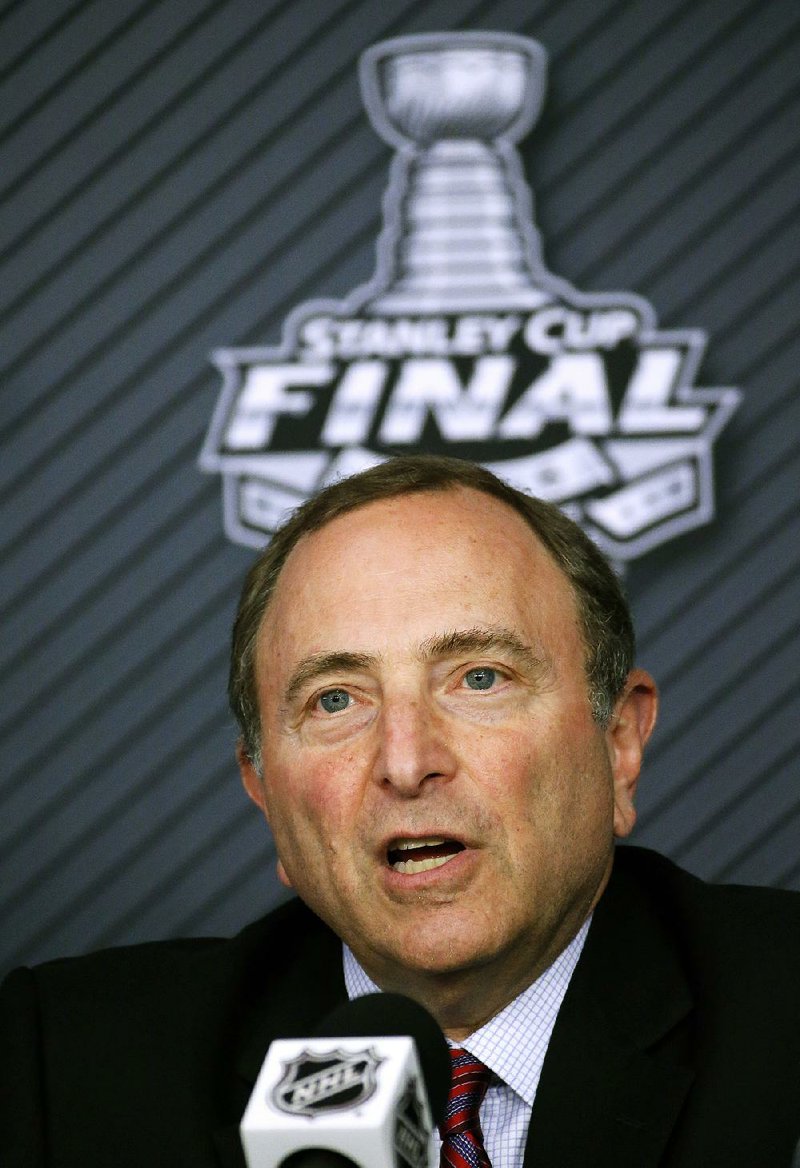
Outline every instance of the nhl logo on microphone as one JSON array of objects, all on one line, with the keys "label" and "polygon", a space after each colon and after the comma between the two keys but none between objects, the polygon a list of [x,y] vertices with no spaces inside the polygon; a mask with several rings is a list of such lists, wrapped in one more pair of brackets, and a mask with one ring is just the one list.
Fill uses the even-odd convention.
[{"label": "nhl logo on microphone", "polygon": [[[428,1064],[438,1061],[419,1018],[401,1014],[401,1024],[420,1034],[428,1069],[423,1068],[412,1035],[376,1036],[373,1030],[396,1025],[393,1016],[399,1010],[388,1004],[388,1016],[374,1018],[374,1009],[361,1009],[356,1001],[347,1007],[348,1019],[333,1018],[336,1027],[367,1029],[360,1037],[320,1037],[301,1039],[275,1039],[270,1045],[239,1128],[246,1161],[253,1168],[280,1168],[297,1153],[311,1150],[318,1158],[302,1162],[325,1163],[323,1152],[333,1152],[359,1168],[422,1168],[439,1161],[429,1092],[435,1089],[437,1114],[443,1108],[447,1088]],[[440,1031],[444,1070],[449,1072],[449,1055]],[[370,1003],[371,994],[359,1001]],[[397,994],[386,996],[401,1001]]]},{"label": "nhl logo on microphone", "polygon": [[303,1050],[297,1057],[283,1064],[283,1075],[272,1091],[271,1101],[277,1109],[291,1115],[313,1116],[357,1107],[371,1098],[377,1087],[376,1070],[382,1061],[373,1050],[347,1051],[338,1048],[329,1052]]}]

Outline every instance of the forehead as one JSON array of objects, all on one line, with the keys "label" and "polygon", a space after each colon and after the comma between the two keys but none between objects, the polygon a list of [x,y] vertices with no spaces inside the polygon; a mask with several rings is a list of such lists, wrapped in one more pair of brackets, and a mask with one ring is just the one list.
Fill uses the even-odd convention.
[{"label": "forehead", "polygon": [[[555,638],[578,628],[577,609],[569,581],[523,518],[504,502],[467,487],[413,494],[372,502],[333,520],[320,529],[302,538],[288,556],[262,624],[259,656],[333,648],[375,648],[365,642],[380,636],[397,643],[447,629],[501,621],[525,631],[525,626],[546,627]],[[349,643],[332,644],[336,637]]]}]

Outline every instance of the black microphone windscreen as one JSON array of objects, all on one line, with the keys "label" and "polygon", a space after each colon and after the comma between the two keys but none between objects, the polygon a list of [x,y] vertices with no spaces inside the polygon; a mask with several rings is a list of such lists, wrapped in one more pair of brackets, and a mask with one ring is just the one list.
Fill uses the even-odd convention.
[{"label": "black microphone windscreen", "polygon": [[416,1046],[434,1124],[440,1124],[444,1118],[451,1080],[451,1064],[448,1046],[440,1027],[427,1010],[417,1002],[403,995],[392,993],[372,993],[342,1004],[324,1019],[316,1031],[316,1037],[411,1037]]}]

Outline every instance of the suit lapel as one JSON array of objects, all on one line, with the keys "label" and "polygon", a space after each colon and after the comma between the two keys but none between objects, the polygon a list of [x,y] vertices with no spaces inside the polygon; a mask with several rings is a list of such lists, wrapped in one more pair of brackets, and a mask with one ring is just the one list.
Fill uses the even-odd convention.
[{"label": "suit lapel", "polygon": [[689,1018],[692,1007],[691,995],[673,945],[654,905],[629,873],[623,848],[616,858],[613,876],[596,910],[587,941],[560,1012],[547,1053],[533,1111],[524,1161],[525,1168],[592,1164],[593,1168],[650,1168],[658,1163],[692,1080]]}]

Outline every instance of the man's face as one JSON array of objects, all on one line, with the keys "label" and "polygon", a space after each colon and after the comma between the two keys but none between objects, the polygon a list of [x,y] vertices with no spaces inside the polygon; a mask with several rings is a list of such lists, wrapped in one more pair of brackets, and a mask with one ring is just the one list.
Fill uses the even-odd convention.
[{"label": "man's face", "polygon": [[385,988],[402,989],[409,978],[481,970],[522,987],[564,947],[601,893],[610,868],[614,832],[626,835],[633,822],[632,795],[640,758],[615,722],[604,732],[591,717],[577,609],[569,585],[522,518],[501,502],[474,490],[459,489],[405,496],[364,506],[301,540],[287,560],[258,636],[257,673],[262,724],[263,780],[243,762],[245,785],[267,815],[277,846],[282,877],[348,943],[370,975]]}]

